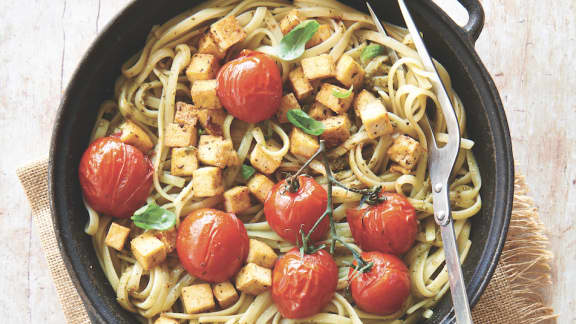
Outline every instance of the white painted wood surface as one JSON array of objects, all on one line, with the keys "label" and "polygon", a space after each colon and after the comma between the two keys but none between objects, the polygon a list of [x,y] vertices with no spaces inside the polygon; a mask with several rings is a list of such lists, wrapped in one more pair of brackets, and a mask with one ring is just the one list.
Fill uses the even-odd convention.
[{"label": "white painted wood surface", "polygon": [[[61,95],[74,69],[88,45],[103,26],[126,4],[129,0],[69,0],[5,1],[0,1],[0,150],[3,154],[0,160],[0,190],[2,197],[0,212],[0,317],[4,323],[64,323],[64,318],[30,216],[30,210],[15,174],[15,169],[26,162],[46,156],[55,112]],[[487,23],[476,47],[499,88],[509,120],[518,169],[525,174],[532,193],[540,208],[542,221],[547,225],[556,259],[553,276],[554,286],[545,294],[560,316],[559,323],[572,323],[576,321],[576,218],[573,213],[576,206],[576,138],[576,63],[576,0],[545,1],[533,0],[483,0]],[[435,0],[450,12],[461,14],[454,0]]]}]

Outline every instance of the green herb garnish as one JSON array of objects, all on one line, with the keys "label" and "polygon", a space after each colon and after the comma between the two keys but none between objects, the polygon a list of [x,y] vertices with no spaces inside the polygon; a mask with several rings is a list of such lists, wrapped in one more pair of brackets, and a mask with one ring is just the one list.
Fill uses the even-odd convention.
[{"label": "green herb garnish", "polygon": [[284,36],[276,49],[276,53],[282,60],[290,61],[300,57],[304,53],[306,44],[313,36],[317,31],[320,25],[316,20],[309,20],[301,23]]},{"label": "green herb garnish", "polygon": [[384,53],[385,49],[383,46],[376,44],[370,44],[363,50],[360,57],[362,62],[365,63],[372,59],[373,58],[380,55]]},{"label": "green herb garnish", "polygon": [[287,112],[287,119],[295,126],[303,130],[305,133],[316,136],[321,135],[324,131],[324,127],[323,123],[312,118],[305,112],[299,109],[292,109]]},{"label": "green herb garnish", "polygon": [[255,173],[255,169],[251,166],[247,165],[242,165],[241,169],[241,173],[242,177],[246,180],[250,179],[254,174]]},{"label": "green herb garnish", "polygon": [[343,91],[333,90],[332,92],[333,96],[334,96],[338,98],[344,99],[350,97],[350,96],[353,92],[353,84],[347,91]]},{"label": "green herb garnish", "polygon": [[136,226],[148,230],[156,230],[163,231],[171,229],[176,223],[176,215],[172,212],[159,206],[153,202],[144,206],[137,210],[131,218]]}]

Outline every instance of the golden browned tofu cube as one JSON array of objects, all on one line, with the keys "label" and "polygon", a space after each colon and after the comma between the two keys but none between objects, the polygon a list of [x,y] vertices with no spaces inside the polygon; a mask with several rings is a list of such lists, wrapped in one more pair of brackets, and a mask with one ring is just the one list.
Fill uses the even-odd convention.
[{"label": "golden browned tofu cube", "polygon": [[197,117],[200,124],[208,134],[218,136],[223,136],[223,126],[225,119],[227,115],[225,111],[221,109],[202,109],[196,108],[192,113]]},{"label": "golden browned tofu cube", "polygon": [[310,48],[318,45],[322,43],[332,36],[331,35],[331,30],[329,25],[327,24],[323,24],[321,25],[320,25],[317,31],[313,36],[306,44],[306,48]]},{"label": "golden browned tofu cube", "polygon": [[217,80],[198,80],[193,83],[191,89],[191,96],[194,103],[198,108],[214,109],[218,109],[223,108],[217,95]]},{"label": "golden browned tofu cube", "polygon": [[271,270],[260,266],[253,263],[249,263],[241,269],[236,278],[236,287],[241,291],[248,294],[253,295],[258,295],[262,293],[268,289],[271,285]]},{"label": "golden browned tofu cube", "polygon": [[182,288],[181,295],[182,303],[184,307],[185,312],[189,314],[193,314],[206,312],[211,310],[215,308],[216,306],[214,298],[210,284],[205,283],[203,284],[197,284]]},{"label": "golden browned tofu cube", "polygon": [[131,242],[131,249],[134,256],[144,270],[149,270],[161,263],[165,260],[167,252],[164,243],[149,232],[146,232],[134,238]]},{"label": "golden browned tofu cube", "polygon": [[239,213],[251,207],[250,192],[247,186],[237,186],[224,192],[224,196],[225,208],[227,212],[234,213]]},{"label": "golden browned tofu cube", "polygon": [[249,248],[249,253],[247,258],[246,263],[253,263],[260,266],[265,268],[272,269],[278,257],[272,248],[266,244],[258,240],[254,239],[250,239]]},{"label": "golden browned tofu cube", "polygon": [[198,169],[197,149],[192,147],[186,147],[182,148],[173,148],[171,158],[171,174],[175,176],[191,176],[196,169]]},{"label": "golden browned tofu cube", "polygon": [[395,139],[393,144],[388,150],[388,154],[391,160],[398,163],[402,167],[411,170],[415,166],[419,159],[422,152],[422,148],[420,143],[410,137],[404,135],[400,135]]},{"label": "golden browned tofu cube", "polygon": [[321,55],[302,59],[301,63],[304,75],[309,80],[313,80],[334,77],[335,75],[335,68],[334,59],[328,54],[323,54]]},{"label": "golden browned tofu cube", "polygon": [[191,58],[190,63],[186,71],[186,75],[189,81],[192,83],[198,80],[208,80],[215,79],[218,71],[220,67],[218,60],[214,55],[210,54],[194,54]]},{"label": "golden browned tofu cube", "polygon": [[385,135],[392,134],[394,130],[392,125],[389,119],[387,111],[382,102],[365,89],[359,95],[355,104],[356,112],[360,117],[369,137],[373,139]]},{"label": "golden browned tofu cube", "polygon": [[165,141],[165,145],[171,147],[185,147],[192,146],[196,145],[197,141],[197,132],[195,126],[188,124],[182,124],[172,123],[167,125],[166,130]]},{"label": "golden browned tofu cube", "polygon": [[238,294],[234,286],[228,281],[220,283],[213,285],[213,293],[218,303],[221,308],[226,308],[234,304],[238,299]]},{"label": "golden browned tofu cube", "polygon": [[404,174],[410,174],[411,170],[405,168],[399,165],[400,164],[393,163],[390,167],[390,172]]},{"label": "golden browned tofu cube", "polygon": [[176,319],[171,318],[163,316],[160,316],[155,322],[154,320],[154,324],[179,324],[180,322]]},{"label": "golden browned tofu cube", "polygon": [[298,9],[292,9],[280,22],[280,27],[283,34],[287,34],[288,33],[294,28],[300,24],[305,18],[300,12]]},{"label": "golden browned tofu cube", "polygon": [[365,72],[361,65],[354,60],[350,55],[344,54],[339,60],[336,66],[336,79],[342,84],[349,89],[353,85],[355,88],[360,89],[362,85],[364,78]]},{"label": "golden browned tofu cube", "polygon": [[319,148],[319,143],[317,138],[302,131],[300,128],[294,127],[291,132],[290,137],[290,152],[295,155],[304,156],[302,157],[310,158]]},{"label": "golden browned tofu cube", "polygon": [[206,33],[200,38],[198,46],[198,53],[214,55],[219,61],[224,58],[226,54],[226,51],[221,49],[215,41],[211,33]]},{"label": "golden browned tofu cube", "polygon": [[122,226],[114,222],[111,224],[105,239],[105,244],[108,246],[120,251],[122,250],[128,237],[130,232],[130,228]]},{"label": "golden browned tofu cube", "polygon": [[167,254],[171,253],[176,249],[177,237],[177,227],[175,226],[171,228],[172,229],[162,231],[158,231],[154,230],[150,232],[157,238],[160,239],[165,246],[166,248]]},{"label": "golden browned tofu cube", "polygon": [[[262,149],[262,144],[257,144],[253,150],[250,155],[250,161],[251,165],[259,171],[265,174],[271,174],[275,172],[279,167],[282,160],[282,156],[272,156]],[[267,142],[267,147],[270,151],[274,151],[280,149],[277,146]]]},{"label": "golden browned tofu cube", "polygon": [[289,72],[289,79],[295,94],[298,100],[302,100],[306,98],[315,90],[310,82],[305,76],[302,67],[299,67]]},{"label": "golden browned tofu cube", "polygon": [[222,170],[217,167],[203,167],[194,171],[192,177],[192,185],[194,192],[194,197],[210,197],[215,196],[221,194],[224,190],[222,179]]},{"label": "golden browned tofu cube", "polygon": [[234,16],[229,16],[222,19],[213,24],[210,28],[213,37],[220,49],[225,50],[238,43],[245,39],[247,35],[246,34],[242,27]]},{"label": "golden browned tofu cube", "polygon": [[277,114],[278,121],[281,123],[286,123],[290,121],[287,118],[287,113],[289,110],[296,109],[301,109],[301,108],[294,94],[290,93],[282,97],[280,105]]},{"label": "golden browned tofu cube", "polygon": [[145,153],[152,149],[154,145],[149,135],[140,127],[135,123],[129,120],[128,120],[121,125],[121,131],[120,140],[125,143],[134,146],[140,150]]},{"label": "golden browned tofu cube", "polygon": [[231,140],[219,136],[207,135],[201,135],[198,147],[198,157],[199,161],[205,164],[222,168],[229,166],[238,165],[240,161],[236,151],[235,151]]},{"label": "golden browned tofu cube", "polygon": [[353,91],[348,97],[344,98],[339,98],[335,96],[334,92],[345,93],[350,90],[343,88],[328,83],[324,83],[316,96],[315,100],[329,108],[333,111],[338,114],[342,114],[347,112],[353,101],[354,97]]},{"label": "golden browned tofu cube", "polygon": [[180,124],[189,124],[195,126],[197,122],[197,118],[194,111],[198,109],[193,105],[178,101],[176,104],[176,112],[174,118],[174,122]]},{"label": "golden browned tofu cube", "polygon": [[338,116],[330,117],[322,121],[324,125],[324,132],[320,135],[321,139],[325,140],[327,146],[331,147],[340,145],[343,142],[350,137],[350,133],[351,123],[349,119],[346,115],[340,115]]},{"label": "golden browned tofu cube", "polygon": [[250,191],[259,201],[263,203],[266,199],[268,195],[271,191],[275,184],[274,182],[267,177],[261,174],[256,174],[249,180],[247,185]]},{"label": "golden browned tofu cube", "polygon": [[314,102],[309,111],[308,114],[311,118],[315,119],[320,121],[332,116],[332,112],[329,108],[322,104],[318,102]]}]

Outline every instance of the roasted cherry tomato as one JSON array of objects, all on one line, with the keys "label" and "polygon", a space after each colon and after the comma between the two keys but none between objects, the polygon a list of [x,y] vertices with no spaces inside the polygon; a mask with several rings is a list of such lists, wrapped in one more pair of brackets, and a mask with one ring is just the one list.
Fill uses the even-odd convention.
[{"label": "roasted cherry tomato", "polygon": [[347,219],[351,229],[352,234],[355,240],[362,249],[366,251],[377,251],[399,255],[408,251],[412,246],[415,240],[417,232],[417,222],[414,208],[406,198],[400,194],[383,192],[379,195],[386,200],[375,205],[369,205],[352,208],[347,209]]},{"label": "roasted cherry tomato", "polygon": [[96,211],[113,217],[124,218],[132,216],[133,212],[145,204],[153,183],[153,167],[148,157],[135,147],[121,142],[118,138],[106,137],[93,141],[85,152],[81,160],[79,168],[79,178],[86,201]]},{"label": "roasted cherry tomato", "polygon": [[298,248],[294,248],[278,259],[273,270],[272,281],[272,297],[280,313],[287,318],[301,318],[311,316],[321,311],[332,299],[337,287],[338,279],[338,269],[336,264],[331,255],[324,250],[320,250],[312,254],[301,254]]},{"label": "roasted cherry tomato", "polygon": [[[264,205],[264,211],[267,220],[270,226],[279,236],[292,243],[301,242],[300,230],[302,229],[304,233],[308,233],[318,219],[326,211],[327,197],[327,192],[313,178],[306,176],[298,176],[298,187],[296,191],[292,192],[288,183],[284,180],[276,184],[267,198]],[[326,216],[311,235],[311,242],[315,242],[324,238],[329,229],[329,220]]]},{"label": "roasted cherry tomato", "polygon": [[180,262],[190,274],[203,280],[211,282],[222,282],[228,280],[238,272],[248,256],[249,244],[249,239],[244,225],[234,214],[207,208],[194,211],[187,216],[178,228],[176,247]]},{"label": "roasted cherry tomato", "polygon": [[282,80],[279,68],[273,60],[265,54],[259,52],[248,50],[243,50],[238,58],[230,61],[223,66],[219,72],[217,78],[217,94],[221,103],[227,110],[231,114],[235,117],[246,122],[253,123],[259,122],[270,118],[275,114],[279,106],[282,95]]},{"label": "roasted cherry tomato", "polygon": [[367,273],[361,273],[351,268],[349,273],[350,289],[354,300],[363,311],[380,315],[388,315],[394,313],[400,309],[410,293],[410,279],[408,270],[405,264],[396,256],[379,252],[363,252],[361,255],[364,261],[373,263],[373,265]]}]

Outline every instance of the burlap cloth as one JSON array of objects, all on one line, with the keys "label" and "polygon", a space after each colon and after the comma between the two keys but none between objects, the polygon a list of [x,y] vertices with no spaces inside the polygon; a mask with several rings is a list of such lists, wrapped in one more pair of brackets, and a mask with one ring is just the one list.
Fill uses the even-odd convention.
[{"label": "burlap cloth", "polygon": [[[489,285],[473,311],[474,322],[478,324],[489,323],[519,323],[526,324],[555,322],[555,316],[552,309],[544,304],[539,290],[550,284],[550,266],[552,255],[548,248],[548,240],[545,235],[543,226],[539,219],[537,211],[532,199],[527,194],[527,190],[523,177],[518,176],[515,180],[514,208],[506,243],[499,263]],[[83,303],[71,281],[60,253],[52,222],[48,194],[47,161],[40,161],[19,169],[17,173],[24,188],[32,209],[33,220],[37,227],[50,270],[68,323],[90,323],[88,315]]]}]

